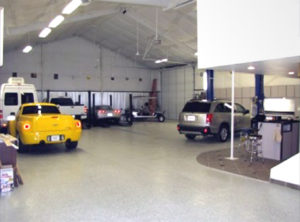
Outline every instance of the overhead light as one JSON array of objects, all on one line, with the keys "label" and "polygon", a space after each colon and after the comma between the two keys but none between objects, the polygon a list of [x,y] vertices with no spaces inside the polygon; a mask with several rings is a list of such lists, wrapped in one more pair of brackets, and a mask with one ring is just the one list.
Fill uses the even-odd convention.
[{"label": "overhead light", "polygon": [[195,52],[194,55],[197,56],[198,56],[198,52]]},{"label": "overhead light", "polygon": [[51,33],[51,29],[47,27],[45,28],[39,33],[39,37],[41,38],[45,38]]},{"label": "overhead light", "polygon": [[294,75],[296,73],[293,71],[288,72],[289,75]]},{"label": "overhead light", "polygon": [[28,53],[32,50],[32,46],[30,45],[28,45],[24,47],[22,51],[24,53]]},{"label": "overhead light", "polygon": [[250,65],[249,67],[248,65],[248,70],[255,70],[255,67]]},{"label": "overhead light", "polygon": [[64,14],[70,15],[68,14],[70,14],[78,8],[82,3],[82,1],[80,0],[73,0],[67,4],[64,8],[62,12]]},{"label": "overhead light", "polygon": [[55,28],[59,25],[64,21],[64,17],[61,15],[56,16],[51,22],[50,22],[48,26],[51,28]]},{"label": "overhead light", "polygon": [[165,59],[157,60],[154,62],[157,64],[165,62],[168,62],[168,58],[163,58]]}]

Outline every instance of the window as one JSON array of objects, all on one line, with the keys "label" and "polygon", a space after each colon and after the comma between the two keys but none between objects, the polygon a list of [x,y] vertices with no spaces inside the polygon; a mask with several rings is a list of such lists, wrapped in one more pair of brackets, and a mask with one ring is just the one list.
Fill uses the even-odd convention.
[{"label": "window", "polygon": [[30,114],[38,114],[39,109],[41,112],[41,114],[60,114],[60,113],[57,107],[55,106],[25,106],[23,109],[23,113],[22,113],[23,115]]},{"label": "window", "polygon": [[245,112],[245,108],[243,107],[239,104],[235,104],[235,112],[240,113],[244,113]]},{"label": "window", "polygon": [[182,111],[183,112],[192,112],[207,113],[209,112],[211,104],[210,103],[200,102],[187,102]]},{"label": "window", "polygon": [[37,78],[37,73],[31,73],[31,78]]},{"label": "window", "polygon": [[215,109],[215,112],[223,112],[221,113],[227,112],[231,112],[230,108],[228,108],[228,107],[223,104],[225,103],[221,103],[217,105]]},{"label": "window", "polygon": [[70,106],[74,105],[73,102],[74,101],[70,98],[52,98],[50,102],[56,104],[63,106]]},{"label": "window", "polygon": [[14,106],[18,105],[18,93],[5,93],[5,100],[4,104],[7,106]]},{"label": "window", "polygon": [[56,72],[53,76],[53,77],[55,80],[59,79],[59,76]]},{"label": "window", "polygon": [[34,102],[34,100],[33,93],[23,93],[21,97],[21,102],[22,104],[26,103],[30,103]]},{"label": "window", "polygon": [[12,75],[12,77],[17,77],[17,72],[13,72]]}]

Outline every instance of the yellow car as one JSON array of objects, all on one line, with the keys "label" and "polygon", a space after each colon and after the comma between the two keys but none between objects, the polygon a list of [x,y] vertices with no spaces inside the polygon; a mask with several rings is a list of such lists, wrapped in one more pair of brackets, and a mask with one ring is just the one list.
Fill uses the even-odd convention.
[{"label": "yellow car", "polygon": [[9,122],[9,133],[13,136],[17,137],[19,142],[19,150],[23,151],[26,145],[45,144],[52,144],[65,143],[66,149],[74,149],[76,148],[81,135],[81,123],[79,120],[75,120],[71,115],[65,115],[61,114],[58,108],[55,104],[49,103],[29,103],[21,105],[15,119]]}]

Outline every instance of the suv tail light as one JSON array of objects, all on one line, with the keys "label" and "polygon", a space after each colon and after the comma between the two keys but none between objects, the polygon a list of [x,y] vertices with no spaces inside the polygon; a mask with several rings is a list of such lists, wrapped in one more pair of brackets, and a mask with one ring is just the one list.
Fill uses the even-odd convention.
[{"label": "suv tail light", "polygon": [[210,114],[210,113],[206,115],[206,123],[211,123],[213,118],[213,114]]},{"label": "suv tail light", "polygon": [[3,112],[4,111],[0,110],[0,119],[3,119]]},{"label": "suv tail light", "polygon": [[88,110],[87,106],[84,106],[84,113],[86,113],[87,115]]}]

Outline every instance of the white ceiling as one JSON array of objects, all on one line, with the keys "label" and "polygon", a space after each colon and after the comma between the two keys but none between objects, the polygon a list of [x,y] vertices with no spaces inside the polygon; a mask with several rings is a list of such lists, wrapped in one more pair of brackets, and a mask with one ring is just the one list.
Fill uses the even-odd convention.
[{"label": "white ceiling", "polygon": [[[0,0],[0,6],[4,7],[5,13],[4,42],[4,48],[5,52],[13,50],[21,50],[25,45],[29,43],[33,46],[74,36],[78,36],[92,42],[108,48],[150,68],[197,62],[194,54],[197,50],[196,4],[196,0],[103,0],[84,0],[90,3],[82,6],[72,14],[66,17],[65,21],[57,28],[45,39],[38,38],[39,33],[56,15],[60,14],[63,8],[70,0]],[[165,58],[168,57],[170,63],[164,64],[155,64],[153,60]],[[158,39],[161,41],[155,41],[156,31],[156,10],[158,13]],[[139,46],[139,50],[140,56],[136,56],[137,48],[137,41]],[[137,39],[137,30],[139,30],[139,42]]]}]

